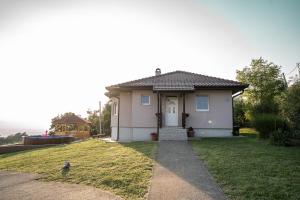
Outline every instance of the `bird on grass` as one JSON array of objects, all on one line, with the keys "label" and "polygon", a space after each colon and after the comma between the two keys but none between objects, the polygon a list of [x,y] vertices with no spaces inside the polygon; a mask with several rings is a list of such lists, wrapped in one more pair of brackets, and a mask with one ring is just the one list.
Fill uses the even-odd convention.
[{"label": "bird on grass", "polygon": [[64,165],[62,169],[64,170],[68,170],[70,167],[71,166],[69,162],[68,161],[64,161]]}]

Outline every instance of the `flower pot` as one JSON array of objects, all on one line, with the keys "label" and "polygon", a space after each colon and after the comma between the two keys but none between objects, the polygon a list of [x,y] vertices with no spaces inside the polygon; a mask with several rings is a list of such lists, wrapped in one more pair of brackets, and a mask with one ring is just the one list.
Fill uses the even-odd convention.
[{"label": "flower pot", "polygon": [[158,136],[157,133],[151,133],[151,137],[152,141],[157,141],[158,140]]},{"label": "flower pot", "polygon": [[188,137],[194,137],[195,132],[193,131],[188,131],[187,134],[188,132]]}]

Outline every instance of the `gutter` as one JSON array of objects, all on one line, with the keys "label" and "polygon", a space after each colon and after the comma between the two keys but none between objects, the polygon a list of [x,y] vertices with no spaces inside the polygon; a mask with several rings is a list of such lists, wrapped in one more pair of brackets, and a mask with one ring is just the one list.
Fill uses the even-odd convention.
[{"label": "gutter", "polygon": [[244,92],[244,90],[241,91],[236,93],[232,95],[232,99],[234,99],[234,98],[239,96],[243,94]]}]

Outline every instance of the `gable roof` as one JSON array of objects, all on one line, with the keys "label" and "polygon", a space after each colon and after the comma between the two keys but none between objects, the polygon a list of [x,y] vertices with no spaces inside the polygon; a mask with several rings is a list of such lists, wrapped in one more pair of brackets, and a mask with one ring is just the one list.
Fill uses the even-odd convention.
[{"label": "gable roof", "polygon": [[215,89],[230,88],[238,91],[247,88],[249,84],[244,84],[240,82],[213,77],[184,71],[176,71],[154,76],[148,77],[118,84],[107,87],[105,88],[110,91],[114,90],[136,88],[151,88],[155,91],[189,91],[202,88],[211,88]]}]

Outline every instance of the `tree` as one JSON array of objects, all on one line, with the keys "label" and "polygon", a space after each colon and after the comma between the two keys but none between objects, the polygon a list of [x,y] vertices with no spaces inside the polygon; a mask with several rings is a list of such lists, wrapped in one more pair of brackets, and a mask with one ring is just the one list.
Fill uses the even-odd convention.
[{"label": "tree", "polygon": [[293,129],[300,129],[300,81],[298,81],[289,87],[285,93],[283,93],[282,98],[279,100],[281,101],[280,106],[281,113],[283,117],[287,118],[291,125]]},{"label": "tree", "polygon": [[[111,115],[111,107],[109,102],[105,104],[103,109],[102,110],[101,117],[102,133],[106,135],[109,135],[110,133]],[[95,111],[87,111],[88,117],[88,119],[91,123],[91,134],[94,135],[99,134],[100,132],[100,128],[99,111],[97,110],[93,110]]]},{"label": "tree", "polygon": [[111,131],[111,107],[110,102],[107,102],[104,106],[103,110],[102,111],[102,119],[103,133],[107,135],[109,135]]},{"label": "tree", "polygon": [[99,112],[98,110],[93,110],[95,111],[87,111],[88,117],[88,121],[92,122],[91,123],[90,127],[90,131],[92,135],[96,135],[100,133],[100,127]]},{"label": "tree", "polygon": [[61,118],[66,116],[75,115],[74,113],[70,112],[66,112],[66,113],[58,115],[55,117],[51,119],[51,123],[49,131],[49,135],[54,135],[55,131],[55,126],[54,122],[57,120],[61,119]]},{"label": "tree", "polygon": [[286,88],[284,80],[281,77],[280,70],[279,66],[262,58],[257,59],[253,59],[249,67],[246,67],[242,70],[237,70],[237,80],[246,83],[250,84],[249,88],[245,92],[244,94],[248,103],[252,106],[251,110],[253,114],[269,113],[273,113],[278,114],[278,104],[276,101],[276,96],[279,96]]},{"label": "tree", "polygon": [[247,122],[250,120],[247,118],[247,114],[248,110],[247,106],[245,102],[242,97],[238,97],[234,99],[234,123],[240,126],[241,127],[245,127]]}]

